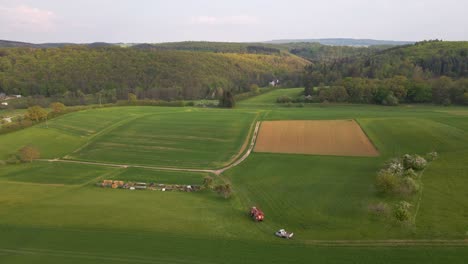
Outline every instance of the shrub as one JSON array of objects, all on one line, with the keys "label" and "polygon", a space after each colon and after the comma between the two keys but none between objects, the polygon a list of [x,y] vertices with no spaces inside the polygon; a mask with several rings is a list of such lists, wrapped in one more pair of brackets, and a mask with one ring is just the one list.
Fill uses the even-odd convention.
[{"label": "shrub", "polygon": [[28,108],[26,113],[25,116],[29,120],[38,122],[42,120],[46,119],[48,114],[46,110],[40,106],[33,106]]},{"label": "shrub", "polygon": [[403,179],[400,186],[399,191],[402,194],[406,194],[408,195],[413,194],[419,191],[420,187],[416,180],[412,179],[414,178],[407,177]]},{"label": "shrub", "polygon": [[136,95],[132,93],[128,93],[128,101],[129,103],[133,103],[137,102],[137,97]]},{"label": "shrub", "polygon": [[387,161],[384,167],[385,169],[386,170],[391,173],[399,176],[403,174],[404,170],[404,167],[400,159],[392,159],[388,161]]},{"label": "shrub", "polygon": [[232,188],[230,184],[221,184],[216,186],[215,185],[214,189],[218,194],[222,195],[225,199],[230,198],[230,197],[232,194]]},{"label": "shrub", "polygon": [[403,174],[404,177],[412,178],[414,179],[418,177],[418,175],[414,170],[410,168],[410,169],[405,170]]},{"label": "shrub", "polygon": [[403,156],[403,165],[405,169],[408,169],[421,170],[425,168],[427,164],[427,161],[422,157],[418,155],[411,155],[407,154]]},{"label": "shrub", "polygon": [[394,96],[393,93],[390,93],[382,102],[383,105],[392,106],[397,106],[399,102],[397,97]]},{"label": "shrub", "polygon": [[276,101],[278,102],[276,103],[288,103],[292,102],[292,99],[288,96],[283,95],[283,96],[278,97]]},{"label": "shrub", "polygon": [[387,204],[383,202],[381,202],[374,204],[370,204],[368,207],[369,212],[375,215],[381,216],[385,216],[389,214],[390,211],[388,206]]},{"label": "shrub", "polygon": [[410,216],[410,212],[411,204],[405,201],[401,201],[395,206],[394,211],[394,215],[397,220],[401,222],[403,222],[409,220]]},{"label": "shrub", "polygon": [[207,177],[204,177],[203,183],[203,187],[206,189],[212,189],[213,185],[213,181],[214,181],[213,177],[209,176],[205,176]]},{"label": "shrub", "polygon": [[65,111],[66,107],[63,103],[57,102],[55,102],[50,104],[50,108],[51,108],[53,113],[61,113]]},{"label": "shrub", "polygon": [[18,154],[11,154],[6,161],[7,164],[19,164],[21,161],[17,155]]},{"label": "shrub", "polygon": [[437,159],[438,157],[438,153],[434,151],[433,152],[427,153],[426,156],[426,160],[429,161],[433,161]]},{"label": "shrub", "polygon": [[376,179],[376,181],[375,186],[378,192],[382,194],[388,194],[395,193],[399,185],[399,181],[398,177],[394,174],[386,170],[381,170],[383,171],[380,171]]}]

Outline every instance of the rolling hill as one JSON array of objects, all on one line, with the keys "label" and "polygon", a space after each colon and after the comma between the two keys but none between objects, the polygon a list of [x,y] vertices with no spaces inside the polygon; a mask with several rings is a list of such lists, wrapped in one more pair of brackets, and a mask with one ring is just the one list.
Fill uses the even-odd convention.
[{"label": "rolling hill", "polygon": [[299,81],[299,76],[308,62],[300,57],[288,53],[276,54],[222,53],[169,50],[149,50],[134,48],[108,47],[93,48],[82,46],[67,46],[60,48],[41,49],[33,48],[6,48],[0,49],[0,91],[12,94],[54,96],[69,93],[73,95],[83,94],[92,94],[102,91],[112,91],[113,97],[125,99],[128,92],[137,93],[140,98],[163,99],[189,99],[204,98],[216,89],[230,89],[237,92],[247,91],[252,83],[264,87],[274,78],[297,85]]}]

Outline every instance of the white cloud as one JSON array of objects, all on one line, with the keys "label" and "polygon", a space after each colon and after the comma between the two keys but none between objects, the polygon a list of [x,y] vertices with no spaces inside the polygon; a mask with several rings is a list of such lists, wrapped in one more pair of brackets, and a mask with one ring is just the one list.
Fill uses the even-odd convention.
[{"label": "white cloud", "polygon": [[41,33],[53,31],[55,28],[55,15],[52,11],[39,9],[26,5],[19,5],[14,7],[0,6],[0,24],[2,25],[0,31],[2,33],[8,33],[18,31],[28,32],[35,33]]},{"label": "white cloud", "polygon": [[192,17],[191,22],[191,24],[212,25],[246,25],[257,24],[260,20],[256,17],[245,15],[239,15],[237,16],[202,16]]}]

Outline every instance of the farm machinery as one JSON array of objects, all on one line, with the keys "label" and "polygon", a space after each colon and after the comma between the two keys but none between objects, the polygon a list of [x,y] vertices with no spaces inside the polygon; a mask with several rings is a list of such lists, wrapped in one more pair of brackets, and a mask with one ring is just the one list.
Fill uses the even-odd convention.
[{"label": "farm machinery", "polygon": [[260,222],[264,220],[264,214],[260,209],[256,207],[252,207],[250,211],[250,215],[254,221]]},{"label": "farm machinery", "polygon": [[276,232],[275,231],[275,235],[281,238],[290,239],[294,236],[294,233],[291,232],[287,232],[285,229],[281,229]]}]

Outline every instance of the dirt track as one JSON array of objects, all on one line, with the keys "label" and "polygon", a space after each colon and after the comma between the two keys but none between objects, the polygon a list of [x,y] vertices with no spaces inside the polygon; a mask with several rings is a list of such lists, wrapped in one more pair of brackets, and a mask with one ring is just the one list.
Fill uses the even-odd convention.
[{"label": "dirt track", "polygon": [[286,153],[346,156],[379,156],[378,152],[357,123],[353,120],[308,120],[306,121],[266,121],[262,123],[255,149],[256,152]]}]

